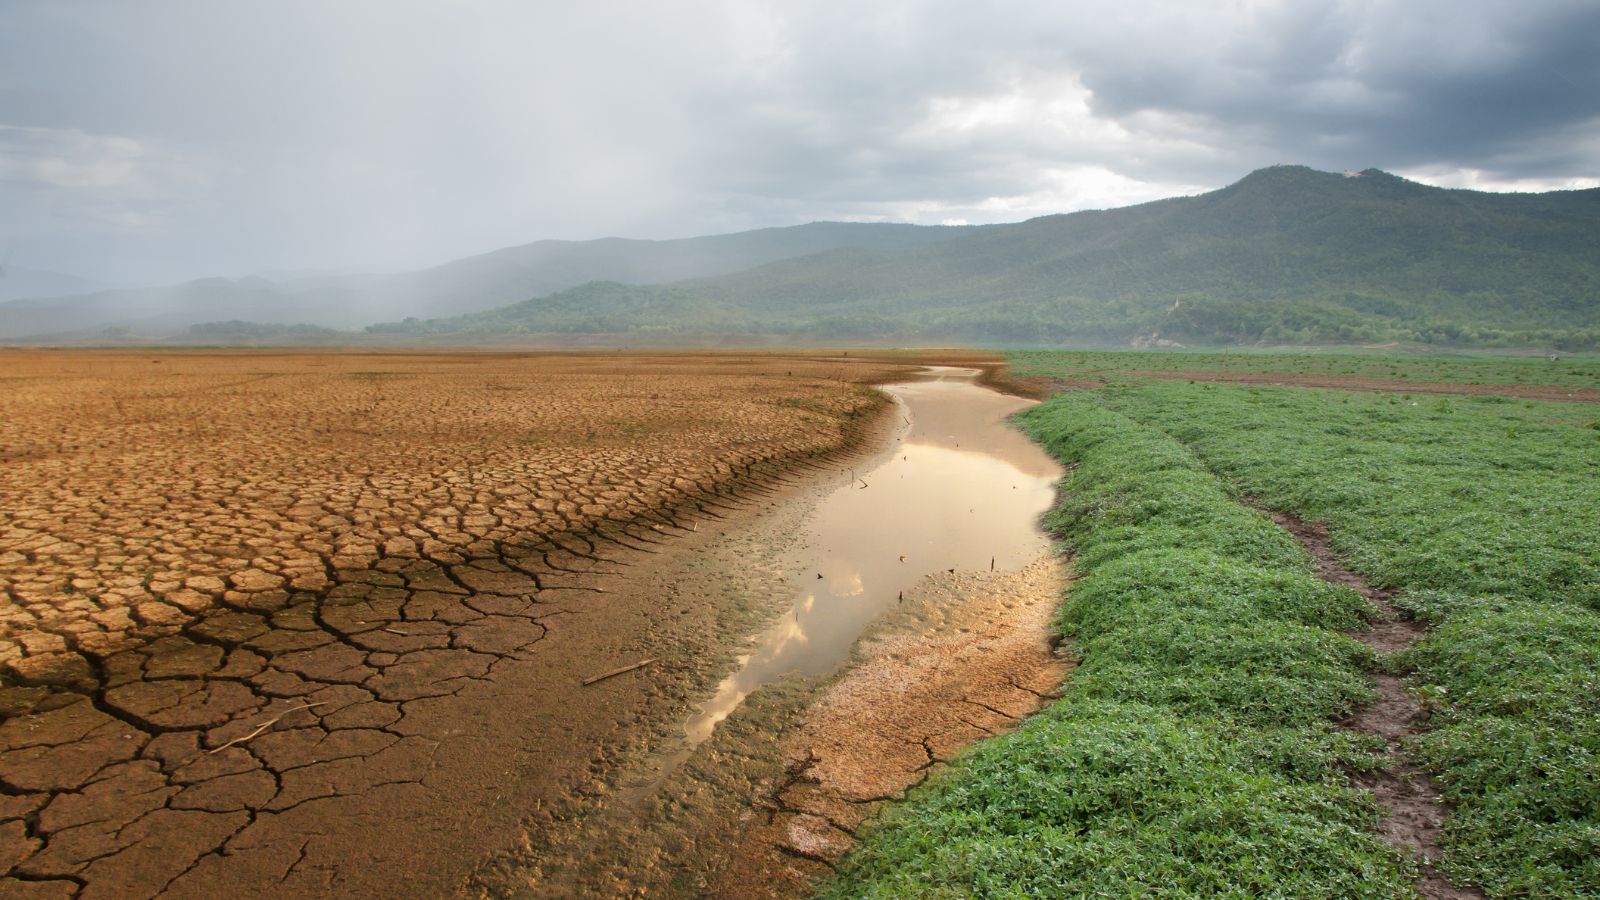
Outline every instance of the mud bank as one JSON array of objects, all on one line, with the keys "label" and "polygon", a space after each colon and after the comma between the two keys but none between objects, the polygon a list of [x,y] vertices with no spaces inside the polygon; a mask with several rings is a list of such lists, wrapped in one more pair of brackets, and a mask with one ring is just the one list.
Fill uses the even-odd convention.
[{"label": "mud bank", "polygon": [[667,601],[692,585],[717,582],[737,608],[767,608],[772,619],[675,729],[660,731],[581,804],[541,810],[529,821],[521,850],[492,859],[469,886],[472,893],[500,896],[639,895],[796,896],[849,848],[859,825],[972,741],[1003,730],[1040,706],[1064,676],[1066,665],[1050,646],[1048,623],[1067,576],[1038,525],[1060,473],[1056,463],[1004,421],[1031,402],[978,387],[975,370],[936,370],[922,379],[883,388],[897,402],[883,451],[775,503],[745,530],[717,544],[662,586]]}]

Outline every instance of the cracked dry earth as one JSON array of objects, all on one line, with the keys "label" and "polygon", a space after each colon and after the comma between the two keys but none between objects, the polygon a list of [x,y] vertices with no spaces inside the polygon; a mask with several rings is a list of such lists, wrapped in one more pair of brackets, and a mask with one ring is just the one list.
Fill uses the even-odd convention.
[{"label": "cracked dry earth", "polygon": [[[480,855],[515,838],[527,804],[564,802],[604,772],[609,748],[642,723],[670,718],[700,684],[695,660],[731,640],[713,595],[686,599],[668,616],[649,589],[653,558],[671,534],[693,546],[699,521],[712,521],[783,469],[850,446],[876,400],[856,382],[883,378],[886,365],[778,357],[460,354],[31,352],[4,352],[0,462],[0,895],[21,897],[276,896],[431,896],[457,891]],[[581,689],[580,676],[659,654],[652,676]]]},{"label": "cracked dry earth", "polygon": [[[863,638],[851,666],[819,684],[770,685],[752,695],[681,768],[639,793],[629,787],[629,764],[616,770],[623,784],[601,791],[580,810],[560,810],[535,823],[521,848],[487,861],[471,885],[477,896],[560,897],[575,896],[781,898],[806,896],[852,846],[861,825],[943,768],[952,756],[977,740],[1009,730],[1054,697],[1071,664],[1051,643],[1049,624],[1067,577],[1065,561],[1051,553],[1015,573],[948,573],[929,579]],[[761,563],[772,544],[762,522],[733,546],[712,550],[713,564],[724,568],[735,555]],[[740,582],[739,590],[761,589],[759,572]],[[632,769],[653,770],[648,756],[632,760]]]},{"label": "cracked dry earth", "polygon": [[823,693],[782,746],[784,775],[768,782],[742,823],[744,830],[716,884],[720,896],[800,896],[851,848],[861,825],[945,766],[953,754],[980,739],[1008,731],[1055,696],[1070,666],[1051,646],[1049,623],[1066,580],[1065,563],[1051,552],[1015,574],[957,573],[931,580],[914,600],[915,625],[885,628],[862,643],[861,661]]},{"label": "cracked dry earth", "polygon": [[[1016,571],[941,570],[917,582],[855,642],[849,661],[832,675],[786,678],[756,690],[685,758],[676,753],[686,715],[677,721],[676,736],[623,759],[581,807],[571,804],[546,807],[529,820],[522,845],[488,859],[469,885],[475,895],[544,898],[584,896],[804,897],[853,844],[860,826],[944,767],[946,760],[976,740],[1009,730],[1054,697],[1071,663],[1053,644],[1049,625],[1068,577],[1066,561],[1047,545]],[[694,576],[663,571],[663,591],[671,597],[708,575],[731,593],[766,600],[763,625],[787,609],[795,591],[790,576],[797,560],[813,559],[820,547],[796,544],[816,503],[855,475],[842,468],[833,476],[801,487],[696,556]],[[874,460],[857,458],[851,462],[870,471]]]}]

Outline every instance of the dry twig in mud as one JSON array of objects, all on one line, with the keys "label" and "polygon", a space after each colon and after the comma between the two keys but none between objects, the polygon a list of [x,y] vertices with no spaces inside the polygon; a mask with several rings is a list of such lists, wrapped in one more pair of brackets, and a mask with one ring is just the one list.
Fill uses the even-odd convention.
[{"label": "dry twig in mud", "polygon": [[656,662],[658,658],[650,658],[600,674],[584,680],[581,685],[588,686],[604,680],[639,669]]},{"label": "dry twig in mud", "polygon": [[316,702],[289,708],[279,715],[262,724],[248,734],[228,741],[209,751],[208,754],[215,754],[232,746],[250,741],[293,712],[327,704],[324,702]]}]

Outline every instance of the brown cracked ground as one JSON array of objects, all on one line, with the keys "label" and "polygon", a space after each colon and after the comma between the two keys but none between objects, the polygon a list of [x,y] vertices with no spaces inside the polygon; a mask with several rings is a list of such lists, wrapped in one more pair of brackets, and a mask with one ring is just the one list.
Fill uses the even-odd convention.
[{"label": "brown cracked ground", "polygon": [[[1049,552],[1014,573],[942,573],[907,592],[903,604],[868,632],[843,672],[810,684],[794,679],[758,690],[686,761],[661,778],[659,752],[637,752],[583,800],[540,809],[520,846],[489,860],[470,883],[470,894],[498,897],[647,896],[804,897],[854,843],[858,826],[942,768],[947,759],[976,740],[1008,730],[1052,698],[1070,666],[1051,644],[1049,624],[1066,581],[1066,564]],[[737,537],[717,542],[698,560],[727,591],[763,596],[783,595],[782,545],[806,510],[804,502],[787,502],[742,525]],[[682,589],[682,574],[663,580],[669,593]]]},{"label": "brown cracked ground", "polygon": [[[1344,726],[1358,733],[1377,736],[1385,742],[1383,765],[1371,772],[1356,776],[1383,812],[1383,829],[1387,841],[1417,860],[1422,874],[1416,886],[1420,895],[1431,900],[1484,897],[1476,888],[1454,886],[1433,864],[1443,856],[1440,838],[1448,807],[1427,773],[1412,760],[1403,743],[1415,735],[1426,714],[1420,701],[1407,690],[1402,677],[1381,671],[1373,676],[1377,700],[1357,710]],[[1324,523],[1308,523],[1289,513],[1266,511],[1273,520],[1290,532],[1311,556],[1320,579],[1356,590],[1371,603],[1370,628],[1346,633],[1380,653],[1393,653],[1405,649],[1425,634],[1424,626],[1406,617],[1389,601],[1397,591],[1374,587],[1338,560]]]},{"label": "brown cracked ground", "polygon": [[[0,862],[6,896],[298,895],[425,896],[455,891],[482,853],[515,840],[527,808],[563,804],[601,780],[613,758],[653,722],[671,721],[709,678],[702,660],[728,654],[754,617],[708,587],[664,605],[652,577],[716,541],[714,526],[792,467],[850,446],[876,399],[859,384],[884,378],[890,366],[853,360],[762,357],[458,354],[27,352],[5,352],[0,488],[6,516],[0,531]],[[582,688],[579,678],[640,659],[647,651],[662,658],[644,674]]]},{"label": "brown cracked ground", "polygon": [[1050,645],[1050,622],[1066,580],[1063,561],[1051,554],[1012,575],[955,574],[934,580],[916,600],[914,625],[886,628],[863,643],[860,661],[805,711],[800,726],[782,743],[783,776],[766,784],[716,885],[719,896],[800,896],[854,845],[858,829],[871,817],[944,766],[955,753],[978,740],[1007,731],[1055,696],[1070,666]]}]

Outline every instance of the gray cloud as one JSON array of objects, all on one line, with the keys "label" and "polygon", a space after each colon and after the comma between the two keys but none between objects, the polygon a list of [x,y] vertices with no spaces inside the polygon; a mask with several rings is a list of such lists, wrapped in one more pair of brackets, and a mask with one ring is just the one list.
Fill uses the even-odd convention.
[{"label": "gray cloud", "polygon": [[115,279],[151,281],[275,268],[411,267],[542,237],[673,236],[828,218],[994,221],[1216,188],[1263,164],[1294,161],[1329,168],[1378,166],[1445,184],[1517,189],[1592,183],[1600,171],[1600,8],[1587,1],[1469,4],[1396,0],[1332,3],[1248,2],[1220,5],[1134,0],[1117,3],[749,2],[526,4],[510,0],[239,4],[186,0],[51,3],[17,0],[0,11],[0,260]]}]

